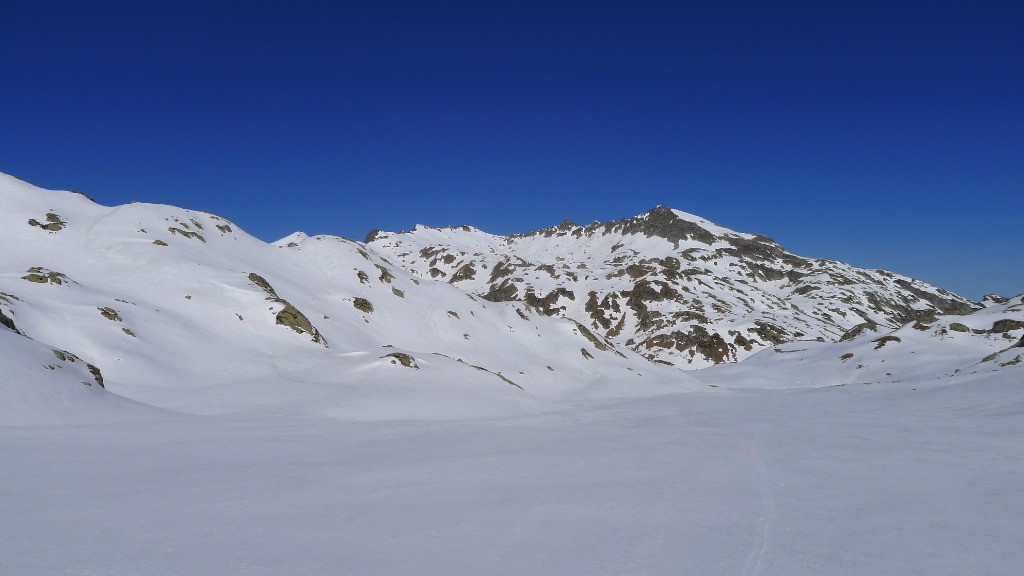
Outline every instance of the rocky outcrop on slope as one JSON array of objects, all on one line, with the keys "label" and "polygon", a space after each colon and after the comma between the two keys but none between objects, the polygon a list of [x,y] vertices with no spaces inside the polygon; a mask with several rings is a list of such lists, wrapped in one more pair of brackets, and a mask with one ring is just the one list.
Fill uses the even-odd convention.
[{"label": "rocky outcrop on slope", "polygon": [[275,317],[276,324],[289,328],[298,333],[310,335],[312,341],[329,348],[328,344],[317,328],[313,326],[306,316],[285,299],[281,298],[267,280],[255,273],[251,273],[246,277],[267,294],[266,300],[282,305],[281,309],[276,312]]}]

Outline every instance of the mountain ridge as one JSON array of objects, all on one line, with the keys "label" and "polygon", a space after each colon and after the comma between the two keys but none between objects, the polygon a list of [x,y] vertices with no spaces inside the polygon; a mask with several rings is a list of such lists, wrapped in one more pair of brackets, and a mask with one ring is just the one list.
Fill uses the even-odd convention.
[{"label": "mountain ridge", "polygon": [[[0,350],[0,365],[13,367],[0,382],[0,423],[121,419],[143,406],[197,414],[275,410],[356,420],[443,419],[498,416],[550,408],[568,400],[675,393],[761,381],[770,387],[886,382],[908,377],[948,380],[1024,368],[1024,299],[989,296],[980,305],[904,276],[790,254],[765,236],[733,232],[691,215],[662,207],[634,218],[582,226],[566,222],[531,234],[498,237],[468,226],[438,229],[420,225],[405,233],[379,232],[370,242],[295,233],[269,245],[217,215],[165,205],[134,203],[109,208],[73,192],[44,190],[0,175],[0,246],[0,330],[6,343]],[[800,370],[823,376],[809,382]]]},{"label": "mountain ridge", "polygon": [[[201,413],[255,409],[263,405],[300,405],[309,412],[392,418],[422,414],[452,418],[464,413],[500,413],[530,404],[530,398],[562,397],[613,378],[631,379],[633,388],[664,386],[665,378],[655,378],[661,369],[611,345],[570,320],[544,317],[515,304],[482,301],[444,282],[425,281],[411,275],[358,242],[339,238],[293,236],[285,247],[263,243],[226,218],[171,206],[137,203],[108,208],[68,192],[43,190],[12,178],[0,177],[0,194],[5,206],[0,222],[0,311],[21,334],[4,325],[2,331],[71,353],[101,370],[107,391],[162,408]],[[391,403],[374,391],[386,388],[424,401]],[[35,372],[41,379],[55,372],[40,364]],[[686,378],[674,378],[673,389],[691,385]]]},{"label": "mountain ridge", "polygon": [[[613,339],[628,333],[618,341],[653,360],[694,367],[740,359],[767,346],[804,337],[836,340],[859,325],[894,328],[925,313],[970,313],[981,305],[945,290],[886,270],[865,270],[838,261],[794,255],[766,235],[736,232],[695,215],[660,205],[635,217],[581,225],[569,221],[523,234],[495,235],[467,226],[435,228],[424,226],[397,233],[374,230],[368,236],[368,243],[387,253],[413,274],[447,281],[490,301],[521,301],[549,315],[563,314]],[[733,297],[749,289],[758,291],[760,301],[723,302],[723,293]],[[781,326],[773,316],[794,313],[805,318],[791,326]],[[596,266],[604,268],[603,277],[579,272]],[[593,283],[623,277],[598,290],[589,289]],[[535,274],[530,278],[524,274],[545,271],[555,282]],[[828,305],[830,299],[846,299],[842,306]],[[587,250],[599,252],[608,259],[596,260]],[[825,288],[826,299],[811,294]],[[811,307],[813,319],[804,314],[803,307]],[[677,322],[663,319],[666,314],[676,315]],[[486,282],[476,273],[489,270]],[[686,298],[683,293],[700,294],[698,299]],[[842,289],[842,285],[859,286],[860,290]],[[676,304],[662,306],[667,299]]]}]

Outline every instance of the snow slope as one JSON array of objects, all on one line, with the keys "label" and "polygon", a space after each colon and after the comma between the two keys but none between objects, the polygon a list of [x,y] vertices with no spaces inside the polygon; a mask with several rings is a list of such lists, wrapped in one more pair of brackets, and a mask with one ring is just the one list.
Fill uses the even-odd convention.
[{"label": "snow slope", "polygon": [[[721,374],[738,386],[817,386],[838,383],[895,381],[925,371],[941,379],[998,355],[982,368],[1010,369],[1018,365],[1009,346],[1019,328],[988,335],[994,320],[1019,318],[1019,300],[991,297],[983,307],[885,271],[862,271],[836,262],[793,257],[762,236],[739,234],[687,213],[660,208],[636,218],[582,227],[570,223],[521,237],[496,237],[469,227],[435,229],[421,226],[407,234],[374,233],[366,244],[330,236],[309,237],[299,232],[271,246],[222,218],[170,206],[135,204],[106,208],[75,192],[45,191],[8,176],[0,176],[0,309],[21,333],[50,348],[70,351],[102,372],[107,391],[162,408],[206,415],[240,410],[306,412],[348,419],[493,417],[540,409],[549,401],[587,396],[654,395],[720,384],[708,380]],[[753,356],[733,369],[714,369],[697,377],[649,361],[664,357],[694,364]],[[421,270],[393,265],[424,260],[460,276],[446,282],[423,277]],[[523,301],[494,298],[495,286],[527,286]],[[873,341],[896,329],[878,351]],[[447,277],[434,266],[426,276]],[[473,253],[438,246],[462,246]]]},{"label": "snow slope", "polygon": [[159,411],[106,392],[97,376],[83,360],[65,350],[58,350],[34,341],[7,328],[0,326],[0,365],[3,375],[0,381],[0,425],[26,425],[109,422],[159,417]]},{"label": "snow slope", "polygon": [[475,416],[513,412],[541,398],[559,397],[613,379],[623,379],[625,387],[686,388],[687,377],[655,378],[668,369],[642,362],[634,353],[615,349],[569,320],[548,318],[511,303],[493,303],[474,298],[445,283],[418,279],[356,242],[331,237],[297,238],[286,247],[266,244],[218,216],[167,206],[136,204],[108,208],[75,193],[43,190],[7,176],[0,176],[0,197],[5,208],[0,217],[0,292],[9,295],[0,305],[25,334],[52,347],[70,350],[101,370],[109,391],[159,407],[208,414],[238,410],[302,410],[356,419]]}]

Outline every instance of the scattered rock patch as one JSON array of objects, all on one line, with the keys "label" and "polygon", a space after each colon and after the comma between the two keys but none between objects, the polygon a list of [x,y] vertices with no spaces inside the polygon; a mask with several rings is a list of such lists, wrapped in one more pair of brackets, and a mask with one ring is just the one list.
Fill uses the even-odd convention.
[{"label": "scattered rock patch", "polygon": [[27,270],[27,274],[21,278],[25,280],[36,283],[47,283],[59,285],[65,284],[69,284],[73,282],[65,274],[40,267],[32,267]]},{"label": "scattered rock patch", "polygon": [[46,224],[42,223],[35,219],[28,220],[28,224],[35,227],[38,227],[49,232],[57,232],[65,228],[66,222],[61,219],[60,216],[51,212],[45,216]]}]

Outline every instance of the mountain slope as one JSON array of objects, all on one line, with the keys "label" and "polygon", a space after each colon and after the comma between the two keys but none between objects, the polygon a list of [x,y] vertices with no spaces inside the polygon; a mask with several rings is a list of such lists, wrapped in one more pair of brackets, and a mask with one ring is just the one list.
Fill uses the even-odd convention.
[{"label": "mountain slope", "polygon": [[970,315],[929,317],[905,325],[897,329],[881,332],[867,332],[840,343],[798,342],[784,344],[761,351],[739,364],[714,366],[695,374],[704,382],[734,388],[797,388],[870,384],[890,386],[908,383],[912,386],[969,381],[986,375],[999,374],[1024,382],[1024,295],[1004,299]]},{"label": "mountain slope", "polygon": [[[532,398],[564,395],[617,377],[638,387],[659,371],[627,350],[620,351],[569,320],[548,318],[511,303],[493,303],[468,295],[447,283],[418,279],[359,243],[336,238],[299,238],[282,247],[264,243],[218,216],[166,206],[138,204],[107,208],[80,195],[40,189],[2,175],[0,193],[5,209],[0,218],[0,291],[9,296],[0,306],[25,334],[52,347],[71,350],[103,371],[108,390],[161,407],[204,413],[285,405],[355,418],[402,417],[421,413],[444,417],[512,410]],[[686,384],[686,378],[662,379],[677,388]]]},{"label": "mountain slope", "polygon": [[490,301],[520,301],[542,313],[575,319],[613,342],[636,351],[651,360],[695,368],[723,362],[738,361],[767,347],[794,340],[837,341],[853,328],[895,328],[925,313],[968,313],[980,306],[947,291],[888,271],[860,269],[841,262],[793,255],[765,236],[735,232],[685,212],[659,207],[633,218],[581,226],[567,221],[557,226],[525,234],[498,237],[467,226],[440,228],[420,226],[409,232],[392,233],[372,231],[366,245],[400,263],[419,277],[443,280]]},{"label": "mountain slope", "polygon": [[[283,411],[372,420],[497,416],[551,406],[550,400],[639,395],[760,382],[769,387],[816,386],[839,382],[892,382],[922,373],[922,358],[936,358],[927,374],[950,379],[960,370],[1016,371],[1021,363],[1013,346],[1024,333],[1018,324],[1019,299],[988,297],[982,307],[950,293],[892,273],[792,255],[765,237],[733,232],[689,214],[660,208],[635,218],[583,227],[568,223],[526,235],[499,237],[466,227],[372,234],[367,243],[296,233],[274,244],[263,243],[218,216],[169,206],[138,204],[106,208],[77,193],[42,190],[11,177],[0,176],[0,246],[0,318],[6,338],[19,342],[5,358],[20,369],[19,386],[50,381],[81,384],[88,363],[96,368],[109,392],[163,408],[201,414],[241,411]],[[82,359],[62,376],[39,374],[53,349]],[[732,371],[713,370],[696,378],[666,364],[695,368],[753,357]],[[880,355],[874,351],[878,338],[888,338]]]},{"label": "mountain slope", "polygon": [[25,336],[8,313],[3,310],[16,297],[0,293],[0,397],[0,425],[35,425],[55,423],[96,423],[152,418],[159,413],[150,407],[127,400],[104,390],[104,379],[100,370],[69,351],[54,348]]}]

